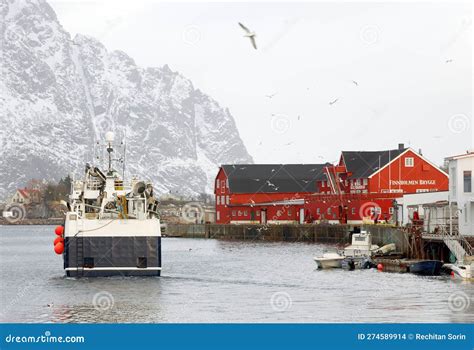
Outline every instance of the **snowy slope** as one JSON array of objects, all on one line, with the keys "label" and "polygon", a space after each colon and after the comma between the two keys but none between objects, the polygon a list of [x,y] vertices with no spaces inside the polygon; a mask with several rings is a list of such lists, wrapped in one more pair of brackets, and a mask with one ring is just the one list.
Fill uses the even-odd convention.
[{"label": "snowy slope", "polygon": [[92,161],[94,140],[101,139],[108,129],[127,136],[127,165],[129,173],[145,177],[153,181],[160,192],[171,191],[189,195],[211,190],[218,165],[222,163],[244,163],[253,162],[240,137],[233,118],[228,110],[194,87],[191,81],[166,66],[159,68],[144,68],[137,66],[132,58],[122,51],[109,51],[97,40],[80,34],[72,39],[60,24],[52,8],[43,0],[0,0],[1,39],[0,123],[0,199],[31,178],[57,179],[69,172],[81,173],[86,161]]}]

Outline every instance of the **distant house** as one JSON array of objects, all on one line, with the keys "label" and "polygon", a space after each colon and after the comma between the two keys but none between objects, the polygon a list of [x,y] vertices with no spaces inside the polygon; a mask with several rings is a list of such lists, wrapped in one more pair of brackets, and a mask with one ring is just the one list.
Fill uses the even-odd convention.
[{"label": "distant house", "polygon": [[34,190],[25,188],[23,189],[17,189],[16,191],[10,199],[9,202],[11,204],[21,204],[25,205],[39,203],[41,200],[41,192],[38,190]]}]

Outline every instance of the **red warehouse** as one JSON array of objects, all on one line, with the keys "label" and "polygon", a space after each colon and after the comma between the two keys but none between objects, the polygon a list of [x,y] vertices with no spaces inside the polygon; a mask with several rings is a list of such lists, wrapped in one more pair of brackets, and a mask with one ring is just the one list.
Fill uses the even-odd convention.
[{"label": "red warehouse", "polygon": [[[283,207],[287,201],[301,203],[296,209],[303,208],[305,196],[316,192],[316,182],[325,178],[324,168],[332,164],[271,164],[257,165],[253,164],[237,165],[222,165],[215,180],[216,210],[216,223],[257,223],[270,221]],[[278,222],[293,222],[297,220],[299,214],[292,208],[279,217]]]},{"label": "red warehouse", "polygon": [[343,151],[337,165],[326,164],[258,165],[225,165],[220,168],[215,182],[216,208],[217,223],[295,223],[329,221],[327,222],[359,223],[365,220],[380,221],[390,221],[394,213],[394,199],[401,197],[405,193],[413,193],[435,191],[446,191],[448,187],[448,175],[417,152],[400,144],[397,149],[380,151]]},{"label": "red warehouse", "polygon": [[418,153],[409,148],[405,148],[401,143],[398,149],[383,151],[343,151],[337,166],[329,167],[325,170],[328,178],[318,183],[319,193],[401,193],[411,193],[443,191],[448,189],[449,175]]}]

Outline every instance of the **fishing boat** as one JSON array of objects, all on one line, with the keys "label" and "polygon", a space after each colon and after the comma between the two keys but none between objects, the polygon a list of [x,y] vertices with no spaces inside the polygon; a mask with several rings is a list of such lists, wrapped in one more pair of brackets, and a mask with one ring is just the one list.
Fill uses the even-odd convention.
[{"label": "fishing boat", "polygon": [[317,266],[317,268],[323,269],[334,268],[341,268],[342,264],[342,262],[345,258],[345,257],[335,252],[331,252],[333,253],[325,253],[320,257],[314,257],[314,261],[316,262]]},{"label": "fishing boat", "polygon": [[418,261],[410,264],[408,267],[409,272],[420,275],[429,276],[435,276],[440,275],[441,267],[443,266],[443,262],[438,260],[421,260],[423,261]]},{"label": "fishing boat", "polygon": [[104,171],[97,167],[86,164],[83,180],[73,180],[63,230],[59,229],[60,236],[57,243],[64,246],[55,247],[56,253],[62,253],[66,275],[72,277],[89,276],[110,276],[114,275],[129,276],[159,276],[161,271],[161,240],[160,221],[157,210],[158,202],[154,196],[152,183],[133,177],[129,182],[124,180],[125,170],[121,176],[113,166],[114,162],[124,163],[125,154],[123,149],[123,157],[114,156],[114,133],[108,132],[105,136],[105,145],[108,156],[108,168]]}]

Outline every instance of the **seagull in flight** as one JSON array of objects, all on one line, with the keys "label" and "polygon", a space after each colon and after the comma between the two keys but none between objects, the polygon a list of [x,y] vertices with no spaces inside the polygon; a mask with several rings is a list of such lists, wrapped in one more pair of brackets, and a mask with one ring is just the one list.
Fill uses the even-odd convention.
[{"label": "seagull in flight", "polygon": [[271,99],[272,98],[278,93],[272,93],[274,94],[266,95],[265,94],[266,97]]},{"label": "seagull in flight", "polygon": [[358,86],[358,82],[354,80],[352,80],[352,83],[357,86]]},{"label": "seagull in flight", "polygon": [[331,105],[335,104],[338,100],[338,98],[336,98],[336,99],[330,102],[329,101],[329,105]]},{"label": "seagull in flight", "polygon": [[254,49],[258,49],[257,48],[255,40],[256,35],[255,32],[250,31],[248,28],[241,23],[239,21],[239,25],[245,32],[244,37],[248,37],[250,40]]},{"label": "seagull in flight", "polygon": [[449,59],[445,61],[445,63],[449,63],[453,62],[453,59]]}]

